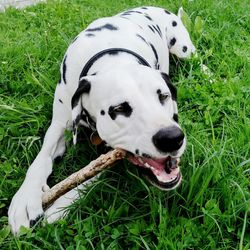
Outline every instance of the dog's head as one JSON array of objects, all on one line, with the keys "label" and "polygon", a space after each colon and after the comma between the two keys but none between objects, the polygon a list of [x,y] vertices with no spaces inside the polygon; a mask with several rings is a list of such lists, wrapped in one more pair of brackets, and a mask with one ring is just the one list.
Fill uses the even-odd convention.
[{"label": "dog's head", "polygon": [[171,14],[169,17],[169,22],[166,29],[166,36],[170,53],[175,55],[180,58],[187,58],[191,56],[191,54],[195,52],[195,47],[192,42],[190,38],[189,34],[182,21],[182,17],[184,13],[183,9],[181,8],[180,8],[177,15]]},{"label": "dog's head", "polygon": [[80,80],[79,86],[72,99],[72,114],[74,135],[76,133],[76,129],[82,117],[87,116],[96,123],[96,128],[99,135],[107,144],[113,148],[122,148],[130,153],[128,159],[146,173],[149,180],[159,188],[168,190],[176,187],[181,182],[181,175],[178,165],[179,159],[185,149],[186,141],[185,137],[178,123],[177,104],[176,105],[177,92],[167,75],[158,71],[142,65],[131,66],[127,65],[107,72],[85,77]]}]

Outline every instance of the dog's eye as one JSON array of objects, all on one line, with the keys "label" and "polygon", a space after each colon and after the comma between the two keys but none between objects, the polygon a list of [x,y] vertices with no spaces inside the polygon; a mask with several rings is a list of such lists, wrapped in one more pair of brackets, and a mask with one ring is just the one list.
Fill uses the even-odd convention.
[{"label": "dog's eye", "polygon": [[125,112],[125,109],[123,105],[119,105],[115,107],[114,108],[112,111],[113,112],[121,113]]},{"label": "dog's eye", "polygon": [[169,95],[167,94],[160,94],[159,97],[160,101],[164,101],[164,100],[168,99]]},{"label": "dog's eye", "polygon": [[166,100],[170,97],[170,94],[168,93],[161,93],[161,90],[159,89],[158,88],[156,92],[158,95],[158,97],[161,104],[163,105]]},{"label": "dog's eye", "polygon": [[117,116],[118,115],[125,115],[123,116],[128,117],[130,116],[132,112],[132,108],[129,104],[128,102],[124,102],[119,105],[115,106],[111,106],[110,105],[109,110],[108,112],[111,118],[112,119],[114,120]]},{"label": "dog's eye", "polygon": [[167,93],[161,93],[160,89],[159,91],[158,89],[157,92],[159,99],[162,105],[167,99],[171,96]]}]

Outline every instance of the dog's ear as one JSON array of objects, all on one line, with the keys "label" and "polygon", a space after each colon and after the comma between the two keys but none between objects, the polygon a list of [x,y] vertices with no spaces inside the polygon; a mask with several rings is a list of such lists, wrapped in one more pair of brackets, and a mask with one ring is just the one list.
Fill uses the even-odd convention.
[{"label": "dog's ear", "polygon": [[73,129],[73,140],[74,144],[76,144],[77,134],[77,129],[80,121],[81,121],[83,113],[84,111],[84,115],[88,116],[90,114],[86,114],[85,110],[82,105],[82,98],[83,94],[89,94],[91,87],[91,83],[84,77],[79,80],[79,84],[77,89],[74,94],[71,100],[72,115]]},{"label": "dog's ear", "polygon": [[184,12],[183,7],[180,7],[178,11],[178,12],[177,16],[181,19],[184,14]]},{"label": "dog's ear", "polygon": [[170,91],[172,96],[172,100],[176,101],[177,99],[177,90],[176,88],[172,83],[170,79],[169,75],[163,72],[161,72],[161,75],[168,87]]}]

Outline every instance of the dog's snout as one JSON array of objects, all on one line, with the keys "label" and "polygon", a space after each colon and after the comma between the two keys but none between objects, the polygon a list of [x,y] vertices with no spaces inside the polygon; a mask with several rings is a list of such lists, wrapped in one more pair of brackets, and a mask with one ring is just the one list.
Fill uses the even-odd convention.
[{"label": "dog's snout", "polygon": [[173,126],[171,127],[162,129],[157,132],[152,138],[153,143],[158,150],[165,153],[172,152],[177,150],[182,146],[184,138],[184,135],[181,129],[175,126]]}]

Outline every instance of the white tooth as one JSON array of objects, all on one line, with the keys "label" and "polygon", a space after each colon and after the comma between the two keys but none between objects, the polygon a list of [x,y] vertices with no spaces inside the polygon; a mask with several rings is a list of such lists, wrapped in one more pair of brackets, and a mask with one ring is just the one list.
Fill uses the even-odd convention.
[{"label": "white tooth", "polygon": [[143,164],[146,165],[144,166],[150,169],[153,169],[153,167],[147,163]]}]

